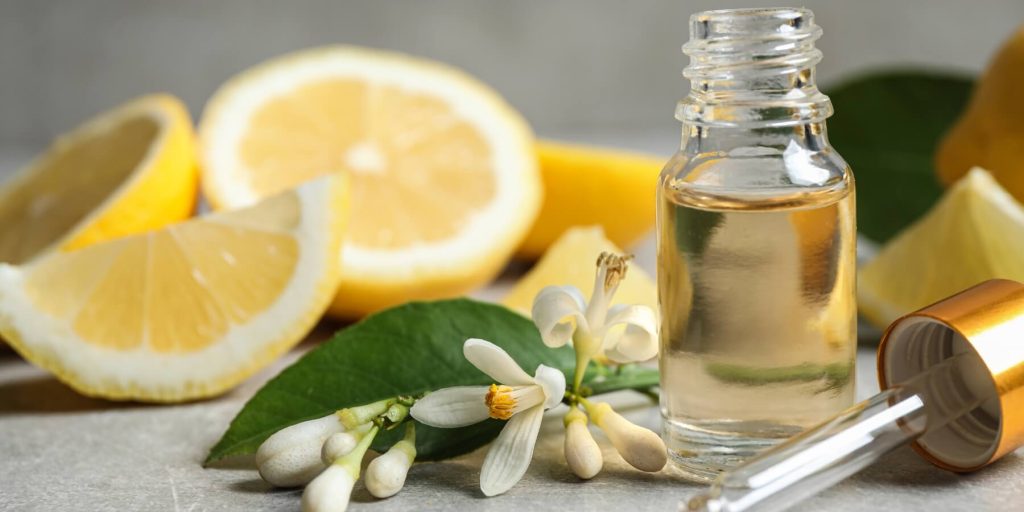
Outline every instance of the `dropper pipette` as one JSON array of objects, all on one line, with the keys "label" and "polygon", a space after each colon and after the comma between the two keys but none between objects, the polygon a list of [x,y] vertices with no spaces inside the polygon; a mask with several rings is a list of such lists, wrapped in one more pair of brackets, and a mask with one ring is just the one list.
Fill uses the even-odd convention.
[{"label": "dropper pipette", "polygon": [[962,353],[949,358],[908,380],[883,391],[813,428],[721,475],[708,490],[680,504],[680,510],[714,512],[779,511],[827,488],[862,469],[893,449],[947,425],[993,398],[984,363],[972,353]]}]

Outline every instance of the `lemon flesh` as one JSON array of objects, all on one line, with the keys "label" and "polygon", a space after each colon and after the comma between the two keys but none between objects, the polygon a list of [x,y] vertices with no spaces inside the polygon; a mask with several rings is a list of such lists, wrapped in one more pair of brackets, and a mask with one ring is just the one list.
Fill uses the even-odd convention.
[{"label": "lemon flesh", "polygon": [[340,316],[357,316],[411,300],[461,295],[491,280],[503,267],[536,218],[542,195],[531,131],[525,121],[492,90],[459,71],[437,63],[393,53],[347,47],[312,49],[284,56],[240,74],[220,89],[207,105],[200,127],[204,190],[216,208],[243,206],[310,177],[337,172],[349,173],[352,184],[353,217],[342,255],[342,287],[330,310]]},{"label": "lemon flesh", "polygon": [[859,272],[858,295],[860,312],[876,326],[884,327],[900,316],[935,302],[988,279],[1006,278],[1024,282],[1024,208],[983,169],[974,168],[963,178],[954,184],[928,213],[884,246],[877,257]]},{"label": "lemon flesh", "polygon": [[348,187],[340,176],[320,179],[272,197],[250,208],[206,216],[144,234],[126,237],[70,252],[55,253],[23,266],[0,265],[0,332],[26,359],[46,369],[83,394],[107,398],[152,401],[181,401],[215,395],[227,390],[298,342],[318,320],[336,289],[339,275],[337,258],[346,217]]},{"label": "lemon flesh", "polygon": [[188,218],[194,209],[197,187],[194,140],[191,121],[183,104],[175,98],[163,94],[140,98],[100,115],[60,138],[43,154],[0,188],[0,262],[21,264],[54,249],[73,249],[101,241],[150,230]]}]

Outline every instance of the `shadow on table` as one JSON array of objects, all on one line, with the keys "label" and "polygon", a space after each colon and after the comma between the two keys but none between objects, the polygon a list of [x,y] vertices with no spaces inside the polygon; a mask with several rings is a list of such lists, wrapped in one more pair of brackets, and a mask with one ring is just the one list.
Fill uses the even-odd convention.
[{"label": "shadow on table", "polygon": [[201,459],[197,461],[206,469],[223,470],[247,470],[256,471],[255,454],[242,454],[238,455],[233,455],[213,461],[205,465]]},{"label": "shadow on table", "polygon": [[150,405],[132,402],[116,402],[88,397],[77,393],[67,386],[51,376],[33,376],[22,380],[0,383],[0,416],[15,414],[63,413],[135,407],[149,407]]},{"label": "shadow on table", "polygon": [[[0,376],[10,368],[19,370],[13,376],[7,374],[5,379],[0,379],[0,416],[20,414],[66,413],[157,406],[162,405],[133,401],[112,401],[88,397],[78,393],[52,376],[36,371],[19,378],[21,370],[29,365],[12,349],[0,340]],[[311,349],[328,340],[338,331],[347,326],[347,322],[325,318],[316,326],[298,346],[272,363],[269,368],[244,381],[236,388],[220,396],[211,399],[229,398],[239,393],[247,397],[256,391],[267,380],[277,374],[284,365],[290,364]],[[208,401],[208,399],[170,405],[183,405]]]},{"label": "shadow on table", "polygon": [[[466,497],[484,499],[485,497],[479,489],[479,468],[469,466],[462,464],[444,461],[412,465],[406,480],[408,486],[411,482],[418,487],[427,487],[440,490],[446,490],[462,494]],[[362,503],[375,502],[381,501],[372,496],[364,485],[356,485],[350,501]]]},{"label": "shadow on table", "polygon": [[253,494],[294,494],[300,497],[303,490],[302,488],[282,488],[276,487],[256,477],[249,480],[244,480],[231,483],[229,487],[232,491]]}]

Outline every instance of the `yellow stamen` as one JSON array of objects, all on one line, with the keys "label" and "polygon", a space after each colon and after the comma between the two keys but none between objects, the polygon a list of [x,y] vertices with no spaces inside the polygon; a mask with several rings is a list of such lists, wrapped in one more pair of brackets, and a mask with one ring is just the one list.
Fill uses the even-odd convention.
[{"label": "yellow stamen", "polygon": [[605,270],[604,284],[604,292],[608,292],[618,285],[621,280],[625,278],[628,267],[628,262],[633,259],[633,255],[622,256],[606,252],[602,252],[599,256],[596,263],[599,272]]},{"label": "yellow stamen", "polygon": [[485,402],[489,409],[489,417],[497,419],[506,420],[512,417],[516,403],[516,399],[512,396],[513,388],[503,385],[492,384],[485,398]]}]

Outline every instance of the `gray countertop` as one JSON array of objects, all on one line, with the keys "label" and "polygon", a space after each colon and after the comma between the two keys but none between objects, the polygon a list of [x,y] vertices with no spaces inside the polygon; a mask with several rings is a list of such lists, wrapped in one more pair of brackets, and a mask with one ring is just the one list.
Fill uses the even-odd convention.
[{"label": "gray countertop", "polygon": [[[82,397],[8,351],[0,357],[0,509],[30,511],[172,510],[177,511],[232,510],[298,510],[300,490],[274,490],[259,479],[249,459],[235,459],[224,465],[204,469],[200,462],[245,401],[264,382],[314,343],[310,341],[227,395],[206,402],[169,406],[112,403]],[[581,482],[568,471],[561,454],[562,426],[554,415],[545,421],[532,466],[523,480],[506,495],[485,499],[478,489],[479,468],[487,448],[448,462],[415,464],[401,493],[387,500],[374,500],[361,485],[356,488],[350,510],[494,510],[674,510],[679,500],[701,489],[667,470],[653,476],[630,469],[604,441],[605,470],[590,482]],[[1017,453],[979,473],[959,476],[934,468],[903,447],[851,479],[801,505],[794,510],[864,511],[869,510],[989,511],[1012,510],[1024,501],[1024,460]],[[608,397],[633,420],[657,429],[658,413],[642,396],[623,391]],[[864,347],[859,354],[859,395],[863,397],[875,391],[872,350]],[[324,338],[333,327],[322,325],[312,337]]]},{"label": "gray countertop", "polygon": [[[259,479],[250,459],[239,459],[205,470],[200,463],[246,400],[269,378],[340,326],[324,323],[301,346],[228,394],[209,401],[169,406],[113,403],[82,397],[5,348],[0,348],[0,510],[30,511],[172,510],[177,511],[233,510],[298,510],[300,490],[274,490]],[[487,448],[447,462],[414,465],[403,492],[387,500],[375,500],[358,484],[349,510],[472,510],[491,511],[594,510],[675,510],[679,501],[702,488],[668,471],[653,475],[632,471],[604,441],[605,470],[590,482],[581,482],[570,473],[561,455],[562,428],[557,416],[544,422],[533,464],[523,480],[506,495],[485,499],[478,489],[479,468]],[[1024,461],[1019,452],[974,475],[956,475],[934,468],[903,447],[847,481],[800,505],[793,510],[866,511],[870,510],[927,511],[974,511],[1019,510],[1024,502]],[[624,391],[608,397],[633,420],[657,430],[658,412],[643,396]],[[876,391],[872,348],[864,347],[859,351],[858,396],[863,399]],[[0,177],[26,159],[26,151],[0,151]],[[649,241],[638,249],[638,263],[649,268],[653,265]],[[484,299],[499,296],[511,280],[507,278],[480,293]],[[642,149],[656,145],[642,142],[628,145]]]}]

